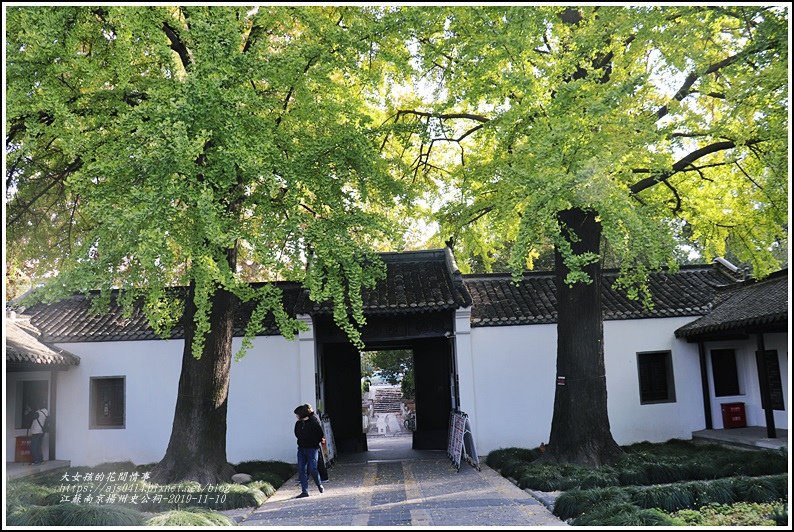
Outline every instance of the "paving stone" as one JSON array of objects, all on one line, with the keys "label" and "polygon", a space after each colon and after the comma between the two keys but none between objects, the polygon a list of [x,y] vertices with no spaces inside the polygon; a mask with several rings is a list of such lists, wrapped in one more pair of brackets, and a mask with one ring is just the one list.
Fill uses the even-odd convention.
[{"label": "paving stone", "polygon": [[240,526],[270,526],[301,527],[324,526],[432,526],[437,527],[460,526],[567,526],[537,500],[483,464],[480,472],[464,463],[458,473],[444,453],[436,451],[415,451],[410,449],[410,437],[380,439],[369,446],[373,451],[341,457],[328,472],[333,480],[325,485],[325,493],[320,494],[310,486],[310,497],[295,500],[301,488],[290,478],[261,506],[242,519]]}]

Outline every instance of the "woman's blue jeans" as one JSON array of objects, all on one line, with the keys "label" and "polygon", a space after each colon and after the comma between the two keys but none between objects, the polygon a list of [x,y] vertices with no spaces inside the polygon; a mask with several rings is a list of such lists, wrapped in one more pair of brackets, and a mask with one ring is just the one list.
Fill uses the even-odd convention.
[{"label": "woman's blue jeans", "polygon": [[[42,433],[35,433],[30,435],[31,439],[31,453],[32,463],[41,463],[43,459],[42,447],[44,434]],[[315,461],[315,469],[316,467],[316,459]]]},{"label": "woman's blue jeans", "polygon": [[299,447],[297,453],[297,458],[299,477],[301,488],[303,492],[308,492],[308,476],[311,475],[317,486],[321,485],[320,476],[317,467],[319,448],[309,448]]}]

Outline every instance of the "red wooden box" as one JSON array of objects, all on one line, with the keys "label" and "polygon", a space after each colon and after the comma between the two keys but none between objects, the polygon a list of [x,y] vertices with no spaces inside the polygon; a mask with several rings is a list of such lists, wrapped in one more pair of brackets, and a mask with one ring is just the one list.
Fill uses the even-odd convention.
[{"label": "red wooden box", "polygon": [[723,421],[723,425],[725,429],[734,428],[741,428],[747,426],[746,421],[745,404],[741,402],[736,403],[724,403],[721,405]]}]

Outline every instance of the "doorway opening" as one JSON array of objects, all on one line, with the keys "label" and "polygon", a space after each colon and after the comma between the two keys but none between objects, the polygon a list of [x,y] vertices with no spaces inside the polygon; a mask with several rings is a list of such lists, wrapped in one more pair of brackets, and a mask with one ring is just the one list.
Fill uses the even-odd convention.
[{"label": "doorway opening", "polygon": [[[450,411],[458,405],[455,366],[451,339],[446,337],[431,337],[392,341],[368,342],[369,350],[363,355],[348,342],[321,342],[318,346],[318,362],[317,389],[319,402],[331,419],[337,449],[340,453],[368,451],[368,436],[383,443],[391,434],[405,436],[406,449],[423,450],[446,450]],[[384,401],[390,399],[388,409],[375,411],[375,399],[381,389]],[[378,363],[377,370],[370,360],[376,350],[378,359],[390,357],[400,362],[394,364]],[[364,392],[367,371],[371,371],[367,396]],[[386,390],[391,391],[391,397],[386,397]],[[413,384],[413,399],[409,392]],[[409,393],[403,393],[403,384]],[[398,384],[391,384],[389,379]]]},{"label": "doorway opening", "polygon": [[373,450],[373,445],[388,443],[388,447],[410,449],[413,444],[413,433],[416,428],[415,386],[414,365],[414,354],[412,349],[391,349],[387,350],[369,350],[361,353],[362,428],[367,439],[367,447]]}]

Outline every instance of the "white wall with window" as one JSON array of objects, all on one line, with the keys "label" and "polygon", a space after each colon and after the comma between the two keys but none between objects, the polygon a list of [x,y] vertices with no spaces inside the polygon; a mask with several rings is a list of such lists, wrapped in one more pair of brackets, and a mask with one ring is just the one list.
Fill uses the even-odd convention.
[{"label": "white wall with window", "polygon": [[[158,462],[164,455],[171,433],[181,366],[183,340],[151,340],[128,342],[99,342],[58,344],[81,358],[80,365],[60,375],[58,383],[58,455],[76,465],[94,465],[104,462],[129,460],[137,464]],[[255,337],[253,348],[239,361],[232,361],[227,423],[227,457],[230,462],[256,459],[294,461],[293,408],[306,401],[300,395],[301,371],[309,372],[313,381],[314,367],[299,368],[298,341],[288,341],[279,336]],[[240,348],[240,338],[234,338],[233,352]]]},{"label": "white wall with window", "polygon": [[[604,321],[605,362],[609,419],[613,437],[621,445],[642,441],[665,441],[672,438],[690,439],[692,432],[705,427],[697,346],[675,338],[674,331],[695,318],[693,317]],[[478,453],[485,454],[494,449],[515,446],[522,447],[536,447],[542,442],[548,442],[554,402],[556,367],[556,324],[492,327],[471,328],[473,371],[472,391],[460,390],[474,397],[476,420],[474,430]],[[641,391],[639,359],[649,359],[644,376],[649,380],[646,392],[656,394],[643,400]]]}]

